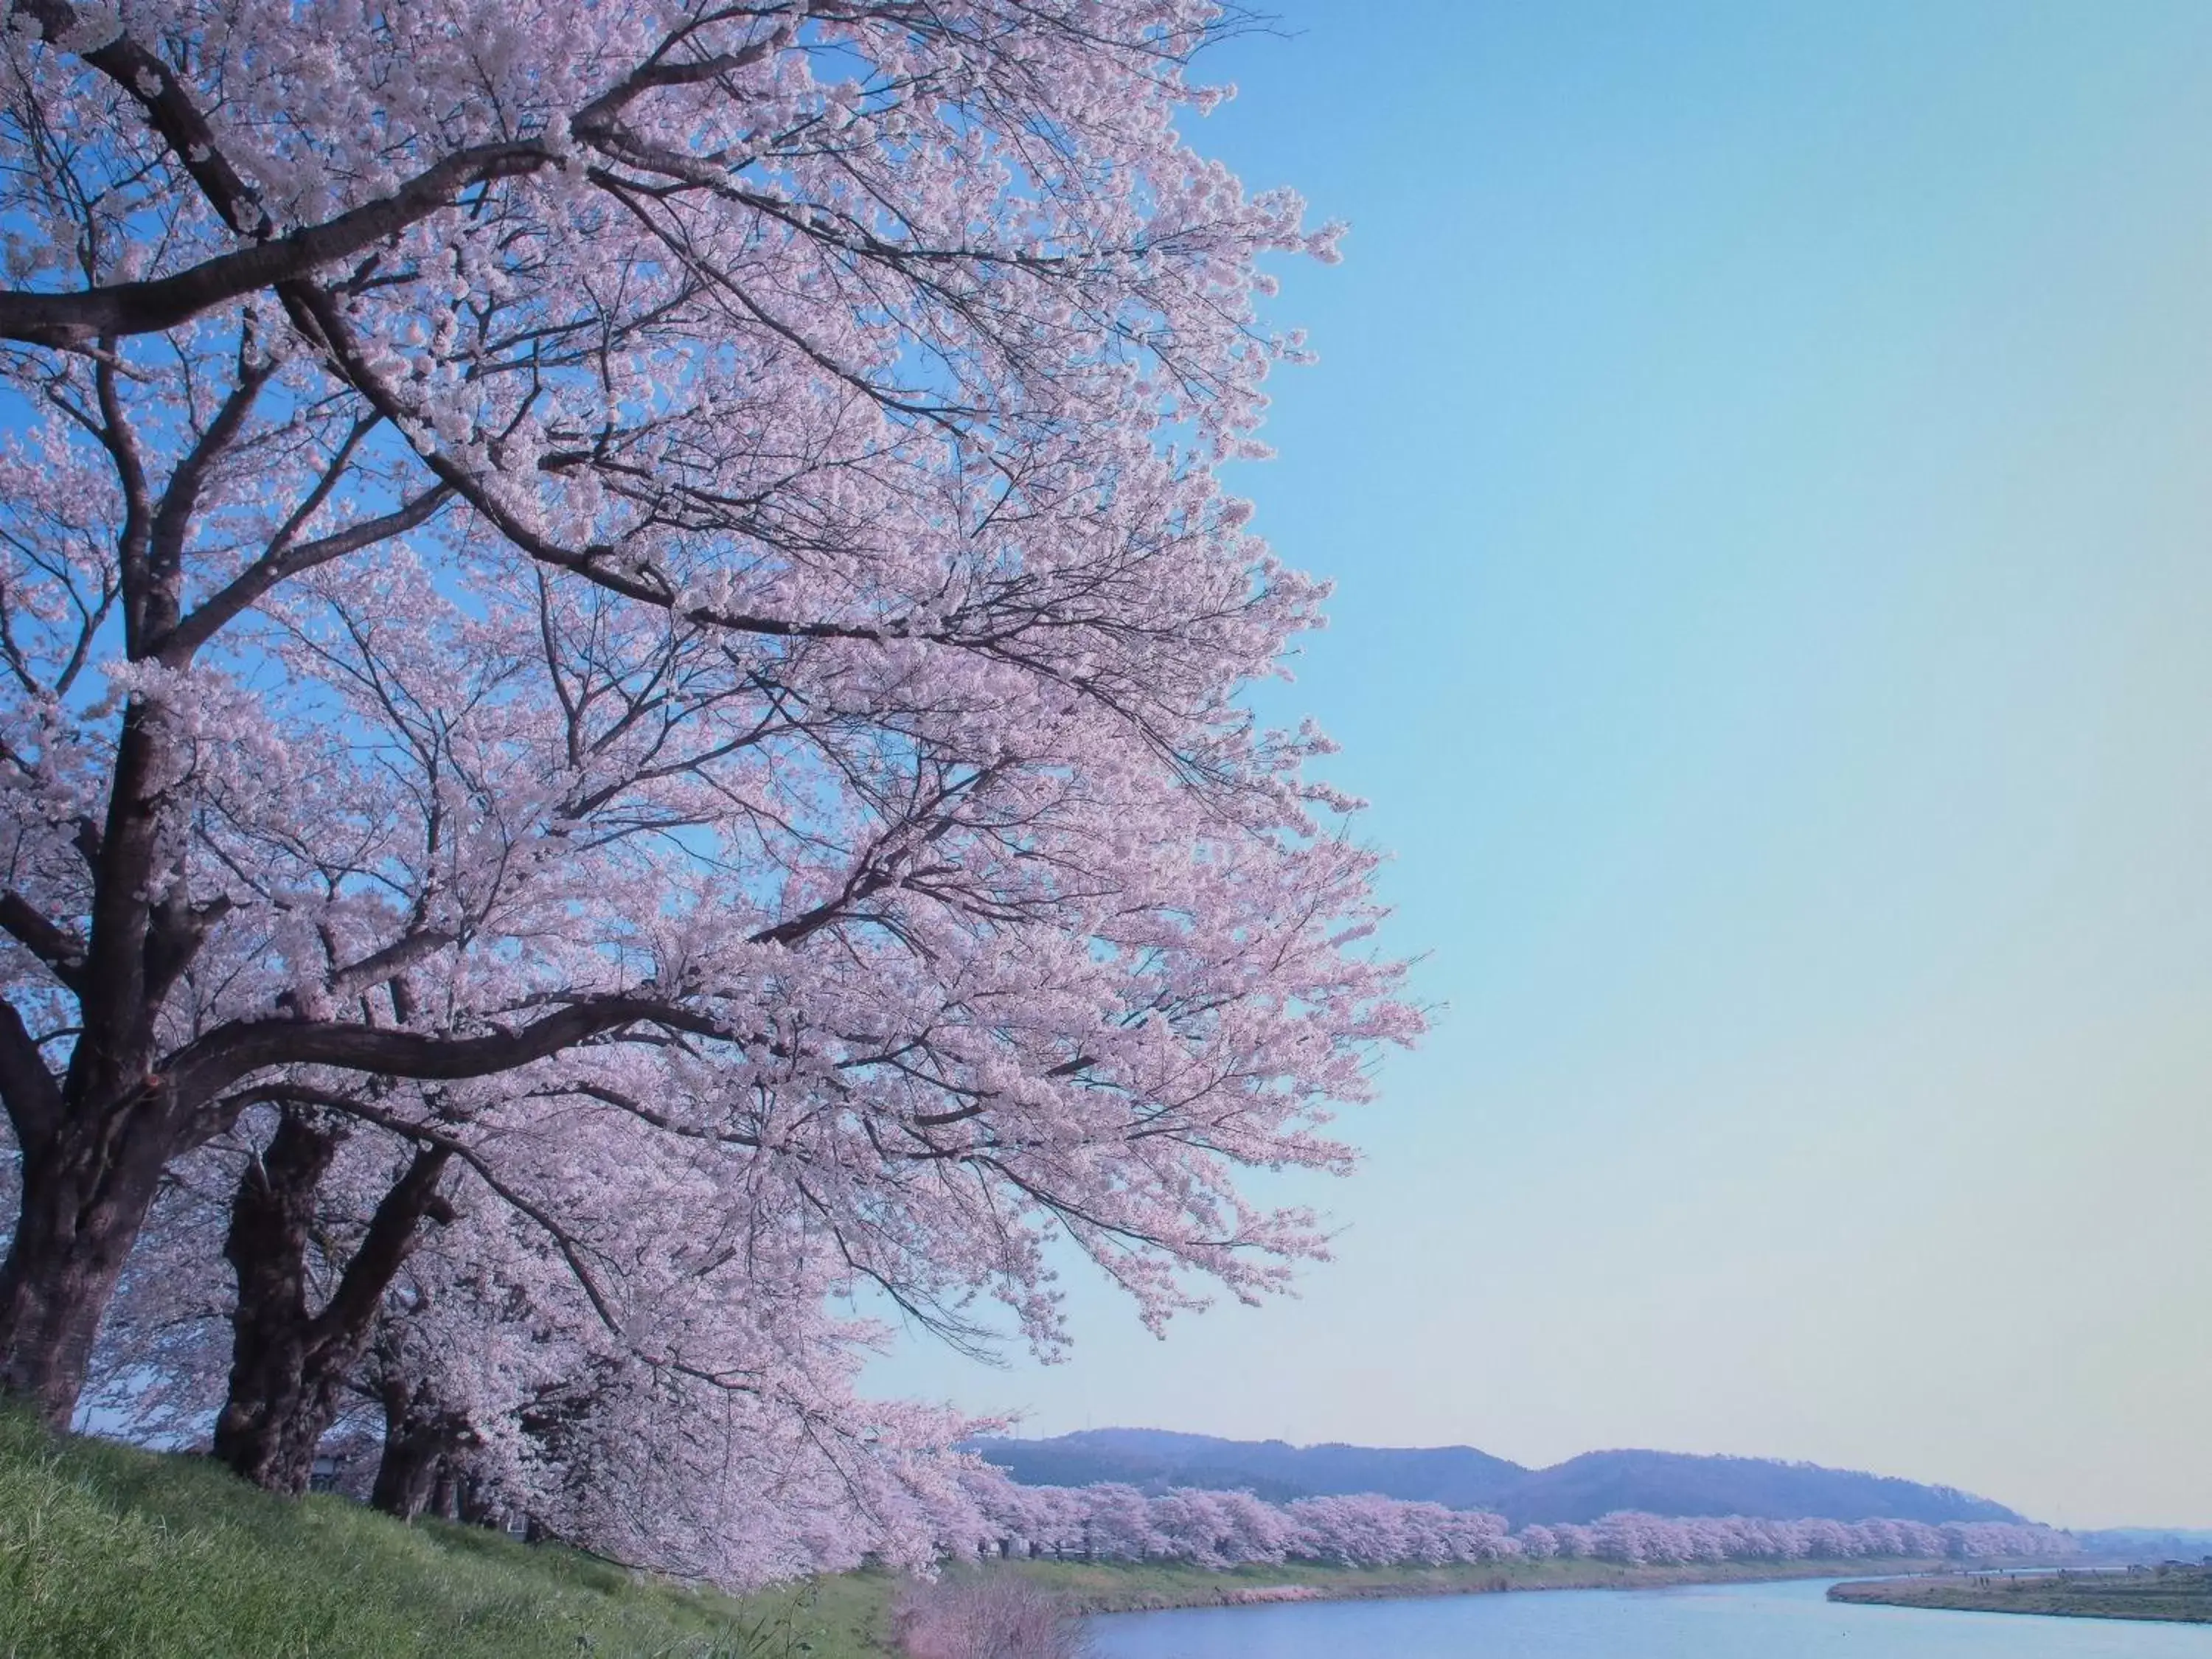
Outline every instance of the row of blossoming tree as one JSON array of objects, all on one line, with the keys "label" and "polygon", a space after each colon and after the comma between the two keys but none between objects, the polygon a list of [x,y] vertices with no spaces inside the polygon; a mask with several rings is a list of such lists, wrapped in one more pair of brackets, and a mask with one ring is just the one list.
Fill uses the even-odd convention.
[{"label": "row of blossoming tree", "polygon": [[94,1381],[141,1416],[212,1414],[214,1451],[250,1480],[297,1492],[334,1426],[364,1416],[382,1443],[376,1498],[398,1513],[489,1502],[623,1558],[736,1579],[927,1548],[972,1523],[947,1416],[859,1400],[860,1294],[957,1343],[1062,1344],[1053,1264],[1087,1255],[1156,1323],[1218,1291],[1257,1299],[1322,1246],[1313,1217],[1249,1199],[1243,1170],[1347,1165],[1324,1125],[1419,1020],[1370,946],[1372,856],[1345,832],[1350,803],[1306,775],[1322,738],[1259,725],[1244,695],[1317,619],[1322,588],[1273,561],[1218,473],[1255,447],[1265,374],[1300,349],[1258,322],[1265,255],[1330,255],[1288,193],[1248,194],[1176,129],[1210,101],[1184,69],[1222,21],[1205,0],[0,0],[0,1089],[20,1176],[0,1280],[0,1388],[64,1424]]},{"label": "row of blossoming tree", "polygon": [[1591,1525],[1530,1525],[1514,1534],[1502,1516],[1371,1494],[1304,1498],[1279,1506],[1243,1492],[1180,1488],[1149,1497],[1133,1486],[1109,1482],[1079,1488],[985,1485],[971,1489],[991,1528],[966,1546],[980,1554],[1100,1560],[1170,1560],[1214,1569],[1297,1560],[1361,1567],[1490,1563],[1516,1559],[1591,1559],[1630,1565],[1803,1560],[2045,1559],[2069,1552],[2072,1539],[2046,1528],[2019,1523],[1810,1519],[1780,1521],[1740,1517],[1665,1518],[1636,1512],[1611,1513]]}]

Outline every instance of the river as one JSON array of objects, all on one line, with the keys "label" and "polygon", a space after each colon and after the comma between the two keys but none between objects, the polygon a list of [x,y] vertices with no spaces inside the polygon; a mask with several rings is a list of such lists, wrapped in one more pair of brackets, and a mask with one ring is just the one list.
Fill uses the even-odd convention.
[{"label": "river", "polygon": [[2212,1627],[1834,1605],[1825,1601],[1826,1580],[1655,1589],[1520,1592],[1389,1601],[1299,1603],[1115,1615],[1091,1621],[1099,1659],[2212,1659]]}]

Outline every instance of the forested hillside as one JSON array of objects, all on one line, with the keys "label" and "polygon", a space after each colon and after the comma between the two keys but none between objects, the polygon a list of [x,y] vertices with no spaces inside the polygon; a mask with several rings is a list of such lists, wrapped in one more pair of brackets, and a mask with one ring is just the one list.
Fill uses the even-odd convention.
[{"label": "forested hillside", "polygon": [[1024,1485],[1075,1486],[1113,1480],[1155,1492],[1176,1486],[1246,1491],[1278,1503],[1301,1497],[1372,1492],[1397,1498],[1495,1510],[1516,1528],[1532,1523],[1586,1523],[1620,1510],[1684,1516],[1732,1516],[1781,1520],[1812,1516],[1923,1522],[2020,1521],[2017,1511],[1954,1488],[1803,1463],[1637,1450],[1595,1451],[1535,1470],[1466,1446],[1402,1449],[1333,1444],[1298,1447],[1280,1441],[1246,1442],[1160,1431],[1109,1428],[1036,1441],[995,1439],[975,1443],[986,1457]]}]

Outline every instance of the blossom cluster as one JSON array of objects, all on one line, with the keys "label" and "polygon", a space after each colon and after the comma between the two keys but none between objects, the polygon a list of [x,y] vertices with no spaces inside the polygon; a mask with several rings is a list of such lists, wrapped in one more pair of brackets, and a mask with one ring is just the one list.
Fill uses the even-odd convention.
[{"label": "blossom cluster", "polygon": [[1327,738],[1255,719],[1250,696],[1319,622],[1326,587],[1272,556],[1222,469],[1255,454],[1268,374],[1306,353],[1263,317],[1274,258],[1334,258],[1334,232],[1197,152],[1182,126],[1218,100],[1190,66],[1231,14],[1206,0],[862,0],[729,7],[538,0],[19,0],[0,47],[0,1097],[22,1174],[0,1284],[0,1387],[66,1422],[88,1382],[133,1379],[148,1412],[213,1423],[216,1455],[273,1490],[299,1490],[337,1418],[362,1417],[383,1443],[374,1496],[399,1512],[503,1510],[625,1560],[737,1581],[867,1556],[915,1560],[965,1522],[951,1415],[858,1398],[868,1302],[963,1347],[1064,1346],[1060,1268],[1088,1257],[1155,1326],[1219,1294],[1261,1300],[1325,1249],[1318,1217],[1250,1172],[1348,1170],[1334,1115],[1370,1097],[1376,1051],[1418,1034],[1345,797],[1310,774]]},{"label": "blossom cluster", "polygon": [[1514,1533],[1501,1515],[1370,1494],[1300,1498],[1278,1505],[1244,1492],[1177,1488],[1152,1497],[1127,1484],[1101,1483],[1079,1488],[988,1484],[971,1489],[991,1528],[970,1546],[981,1554],[1102,1560],[1168,1560],[1215,1569],[1300,1561],[1363,1567],[1492,1563],[1515,1559],[1589,1559],[1625,1565],[1854,1559],[1972,1560],[2050,1557],[2073,1547],[2068,1534],[2025,1523],[1723,1517],[1664,1517],[1630,1511],[1611,1513],[1589,1524],[1530,1524]]}]

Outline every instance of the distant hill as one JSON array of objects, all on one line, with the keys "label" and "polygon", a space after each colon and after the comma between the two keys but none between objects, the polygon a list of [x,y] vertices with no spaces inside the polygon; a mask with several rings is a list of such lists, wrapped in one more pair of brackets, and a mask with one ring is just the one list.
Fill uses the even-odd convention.
[{"label": "distant hill", "polygon": [[1373,1449],[1334,1443],[1300,1448],[1282,1441],[1241,1442],[1154,1430],[1102,1429],[1036,1441],[995,1439],[976,1443],[987,1458],[1023,1484],[1079,1486],[1116,1480],[1155,1492],[1176,1486],[1245,1491],[1275,1502],[1323,1493],[1367,1492],[1465,1509],[1492,1507],[1492,1496],[1529,1474],[1521,1466],[1467,1447],[1416,1449]]},{"label": "distant hill", "polygon": [[2073,1534],[2089,1555],[2104,1559],[2150,1562],[2180,1560],[2212,1562],[2212,1529],[2136,1528],[2112,1528],[2098,1530],[2077,1530]]},{"label": "distant hill", "polygon": [[1303,1496],[1371,1492],[1399,1498],[1497,1510],[1516,1528],[1534,1522],[1588,1522],[1618,1509],[1673,1516],[1737,1515],[1759,1517],[2018,1522],[2024,1518],[2002,1505],[1950,1488],[1802,1463],[1632,1450],[1593,1451],[1544,1469],[1532,1469],[1469,1447],[1398,1449],[1238,1441],[1155,1430],[1102,1429],[1036,1441],[995,1439],[975,1443],[982,1455],[1024,1484],[1078,1486],[1117,1480],[1154,1492],[1176,1486],[1247,1491],[1277,1503]]},{"label": "distant hill", "polygon": [[1737,1457],[1700,1456],[1644,1450],[1613,1450],[1586,1454],[1533,1473],[1501,1494],[1498,1506],[1516,1527],[1534,1522],[1583,1522],[1613,1510],[1634,1510],[1671,1516],[1742,1516],[1781,1519],[1813,1516],[1853,1520],[1875,1518],[1938,1523],[1947,1521],[2021,1521],[2023,1517],[2002,1505],[1952,1488],[1808,1464]]}]

